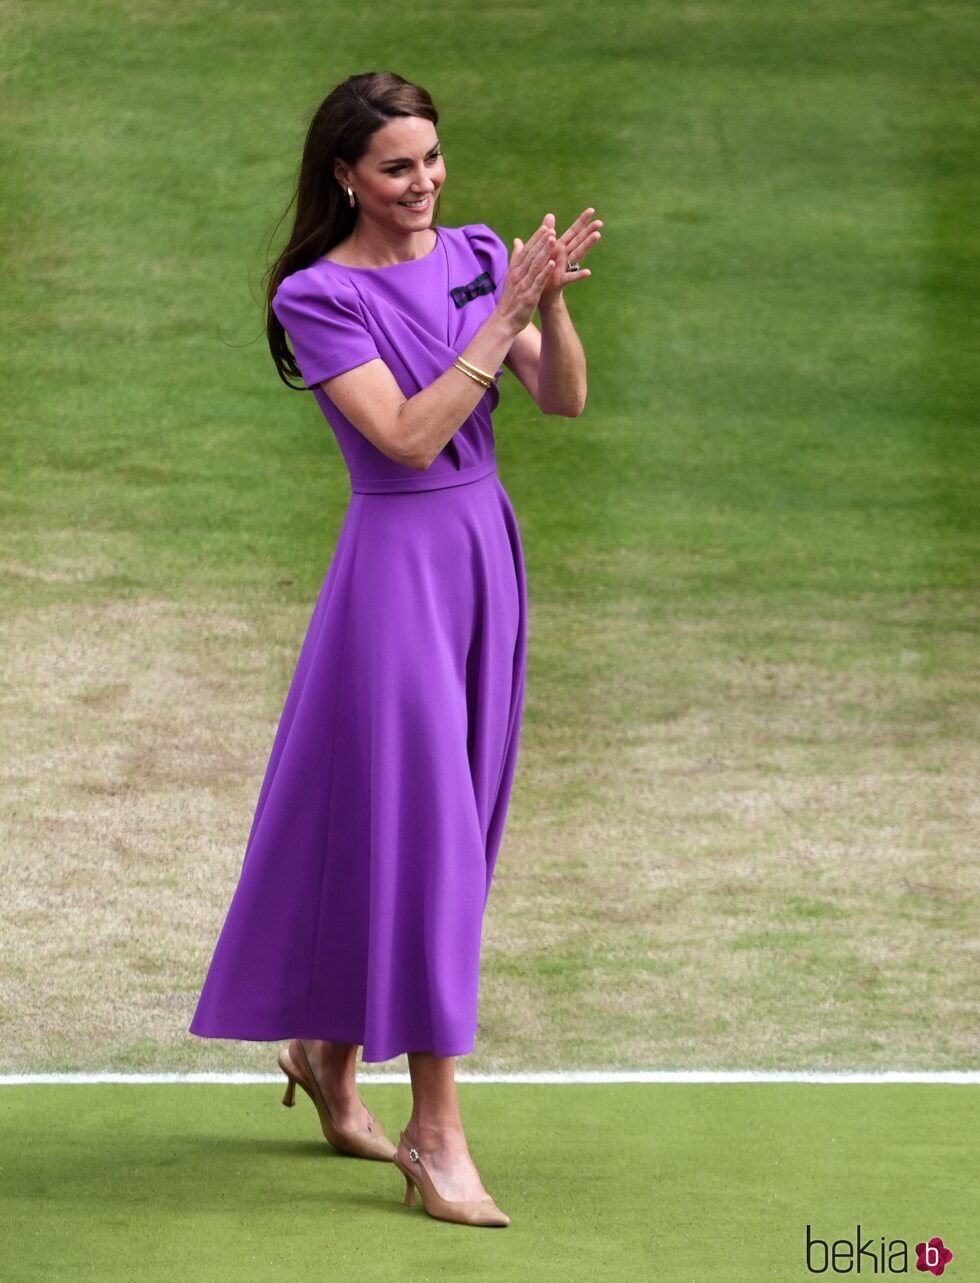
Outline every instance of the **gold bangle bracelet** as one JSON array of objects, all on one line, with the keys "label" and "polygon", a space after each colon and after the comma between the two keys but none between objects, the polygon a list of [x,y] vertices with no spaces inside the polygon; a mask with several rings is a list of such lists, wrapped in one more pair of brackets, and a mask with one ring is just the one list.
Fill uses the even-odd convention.
[{"label": "gold bangle bracelet", "polygon": [[460,364],[458,360],[453,363],[452,367],[463,373],[486,389],[489,389],[492,385],[492,381],[486,380]]},{"label": "gold bangle bracelet", "polygon": [[494,376],[471,363],[461,356],[458,359],[464,367],[488,380],[492,383]]}]

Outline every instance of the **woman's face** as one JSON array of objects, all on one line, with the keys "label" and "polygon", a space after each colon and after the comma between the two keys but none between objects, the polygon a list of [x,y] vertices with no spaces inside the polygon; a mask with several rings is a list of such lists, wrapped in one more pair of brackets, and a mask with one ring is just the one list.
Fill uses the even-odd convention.
[{"label": "woman's face", "polygon": [[[352,188],[359,206],[359,217],[370,217],[392,231],[419,231],[431,226],[435,200],[447,175],[437,134],[433,123],[421,117],[399,117],[387,122],[372,135],[368,149],[354,167],[338,166],[337,175],[343,186]],[[407,202],[425,201],[419,208],[411,208]]]}]

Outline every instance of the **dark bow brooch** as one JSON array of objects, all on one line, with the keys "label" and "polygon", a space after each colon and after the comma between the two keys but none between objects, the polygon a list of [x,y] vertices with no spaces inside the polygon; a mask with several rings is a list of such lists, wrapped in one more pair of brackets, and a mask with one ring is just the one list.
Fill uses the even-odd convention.
[{"label": "dark bow brooch", "polygon": [[465,304],[482,295],[492,293],[495,288],[495,283],[488,272],[484,272],[468,284],[450,289],[451,296],[457,308],[462,308]]}]

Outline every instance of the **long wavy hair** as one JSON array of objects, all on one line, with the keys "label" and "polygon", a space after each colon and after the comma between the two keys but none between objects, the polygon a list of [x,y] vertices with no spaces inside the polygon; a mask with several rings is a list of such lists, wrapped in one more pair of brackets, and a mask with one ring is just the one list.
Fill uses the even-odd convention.
[{"label": "long wavy hair", "polygon": [[[307,132],[295,190],[282,217],[295,205],[295,215],[288,241],[266,275],[266,329],[271,354],[281,380],[294,390],[307,390],[288,381],[303,376],[287,343],[285,330],[272,309],[273,298],[283,278],[309,265],[352,232],[359,210],[351,207],[333,172],[337,158],[353,167],[367,151],[372,135],[394,117],[417,116],[438,124],[438,112],[427,90],[392,72],[386,71],[352,75],[333,89],[315,111]],[[441,192],[433,208],[433,224],[438,215]]]}]

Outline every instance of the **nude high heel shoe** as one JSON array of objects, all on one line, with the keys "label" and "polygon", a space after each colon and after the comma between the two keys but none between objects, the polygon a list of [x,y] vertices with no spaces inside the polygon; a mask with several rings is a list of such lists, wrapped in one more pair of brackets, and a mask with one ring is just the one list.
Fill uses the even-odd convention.
[{"label": "nude high heel shoe", "polygon": [[340,1132],[335,1125],[301,1040],[294,1040],[278,1054],[278,1064],[289,1080],[281,1103],[287,1107],[293,1107],[295,1102],[295,1089],[297,1082],[311,1098],[319,1116],[323,1133],[328,1142],[341,1152],[358,1157],[391,1162],[397,1149],[387,1137],[378,1121],[371,1115],[368,1129]]},{"label": "nude high heel shoe", "polygon": [[497,1207],[492,1197],[488,1195],[479,1200],[445,1200],[437,1191],[418,1150],[410,1146],[403,1131],[399,1137],[409,1149],[411,1166],[404,1164],[397,1151],[392,1160],[406,1178],[406,1189],[404,1205],[411,1207],[414,1203],[415,1189],[419,1191],[424,1209],[431,1217],[462,1224],[492,1227],[504,1227],[510,1225],[510,1218]]}]

